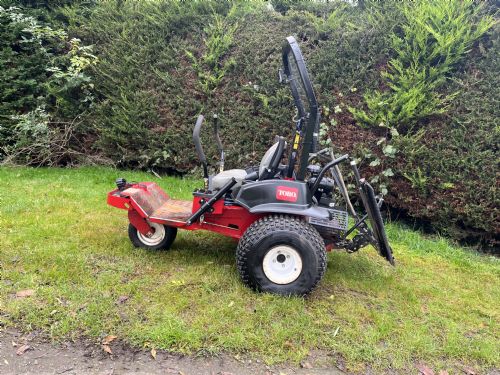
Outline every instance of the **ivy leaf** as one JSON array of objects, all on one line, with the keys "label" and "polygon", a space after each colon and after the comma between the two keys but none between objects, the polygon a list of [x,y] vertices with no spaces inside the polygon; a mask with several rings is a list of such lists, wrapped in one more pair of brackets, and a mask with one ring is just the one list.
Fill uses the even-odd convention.
[{"label": "ivy leaf", "polygon": [[388,194],[388,190],[386,185],[384,184],[382,184],[378,187],[380,187],[380,191],[383,196]]},{"label": "ivy leaf", "polygon": [[374,167],[380,165],[381,162],[380,159],[376,158],[378,159],[376,159],[371,162],[370,162],[369,166]]},{"label": "ivy leaf", "polygon": [[381,173],[386,177],[389,177],[394,176],[394,173],[391,168],[385,170]]},{"label": "ivy leaf", "polygon": [[341,113],[342,111],[342,110],[339,105],[336,105],[334,108],[334,113]]},{"label": "ivy leaf", "polygon": [[397,151],[397,150],[394,146],[390,145],[386,145],[382,150],[384,154],[385,155],[392,158],[394,157]]},{"label": "ivy leaf", "polygon": [[399,133],[397,129],[393,127],[390,129],[390,133],[392,137],[396,137],[399,136]]}]

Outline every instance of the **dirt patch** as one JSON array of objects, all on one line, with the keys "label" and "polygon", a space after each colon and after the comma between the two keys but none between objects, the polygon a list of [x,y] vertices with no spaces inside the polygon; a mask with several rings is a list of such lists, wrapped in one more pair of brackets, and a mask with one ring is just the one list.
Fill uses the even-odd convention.
[{"label": "dirt patch", "polygon": [[82,339],[75,342],[63,342],[56,345],[52,343],[42,334],[35,332],[24,334],[14,329],[8,329],[0,332],[0,373],[5,375],[10,374],[62,374],[66,375],[77,374],[101,374],[105,375],[128,374],[158,374],[199,375],[203,374],[212,375],[301,374],[319,374],[341,375],[345,373],[334,367],[326,367],[327,355],[323,353],[314,353],[299,367],[292,366],[270,367],[259,361],[248,359],[238,359],[226,354],[215,357],[196,357],[173,354],[159,350],[155,352],[155,360],[150,351],[134,348],[119,340],[114,340],[108,344],[112,354],[107,353],[100,344],[89,340]]}]

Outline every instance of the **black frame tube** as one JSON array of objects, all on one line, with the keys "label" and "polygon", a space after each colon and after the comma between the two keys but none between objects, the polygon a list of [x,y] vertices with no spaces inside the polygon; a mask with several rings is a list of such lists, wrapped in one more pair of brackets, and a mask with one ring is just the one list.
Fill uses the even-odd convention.
[{"label": "black frame tube", "polygon": [[[296,179],[300,181],[304,181],[307,169],[309,154],[315,151],[316,142],[315,137],[316,129],[319,123],[319,112],[318,105],[302,54],[298,45],[294,37],[288,36],[282,50],[282,56],[284,67],[284,72],[288,79],[296,106],[299,112],[299,116],[305,122],[305,129],[301,129],[302,143],[301,152],[299,164],[299,168]],[[309,106],[310,112],[306,113],[297,89],[296,83],[291,75],[290,63],[288,55],[290,51],[292,53],[298,70]],[[295,165],[290,165],[288,169],[294,169]]]},{"label": "black frame tube", "polygon": [[223,195],[231,189],[237,182],[234,177],[229,181],[215,194],[207,201],[188,219],[186,223],[188,226],[192,224],[196,221],[207,211],[211,208],[216,201],[223,197]]},{"label": "black frame tube", "polygon": [[349,158],[348,154],[346,154],[326,164],[322,169],[316,178],[315,182],[311,188],[311,195],[315,195],[314,194],[318,188],[322,179],[324,175],[329,169],[342,162],[348,159]]},{"label": "black frame tube", "polygon": [[365,214],[362,218],[357,221],[344,235],[342,239],[344,240],[356,229],[363,223],[364,223],[367,218],[368,218],[368,214]]}]

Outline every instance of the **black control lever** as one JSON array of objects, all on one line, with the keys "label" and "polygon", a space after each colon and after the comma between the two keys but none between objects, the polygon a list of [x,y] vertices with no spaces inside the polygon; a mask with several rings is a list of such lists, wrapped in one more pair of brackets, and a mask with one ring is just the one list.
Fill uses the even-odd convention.
[{"label": "black control lever", "polygon": [[200,217],[212,207],[216,201],[223,197],[237,182],[234,177],[229,181],[215,194],[207,201],[187,220],[186,225],[190,225],[197,221]]},{"label": "black control lever", "polygon": [[204,119],[204,115],[199,115],[196,122],[193,132],[193,141],[195,145],[196,151],[200,160],[202,164],[203,170],[205,190],[208,190],[208,169],[207,160],[205,155],[203,149],[200,138],[200,133],[201,129]]},{"label": "black control lever", "polygon": [[217,114],[213,114],[213,124],[214,136],[220,156],[220,160],[219,165],[220,165],[219,172],[220,172],[224,171],[224,167],[225,155],[223,148],[223,147],[219,134],[219,119]]}]

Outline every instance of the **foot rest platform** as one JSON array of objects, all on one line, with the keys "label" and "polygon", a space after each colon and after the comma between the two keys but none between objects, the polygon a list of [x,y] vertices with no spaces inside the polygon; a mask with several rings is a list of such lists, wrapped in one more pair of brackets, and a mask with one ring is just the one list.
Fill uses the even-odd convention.
[{"label": "foot rest platform", "polygon": [[149,218],[164,220],[186,221],[192,215],[192,201],[179,200],[171,199],[157,184],[150,182],[145,182],[124,190],[121,195],[128,196],[143,213]]}]

